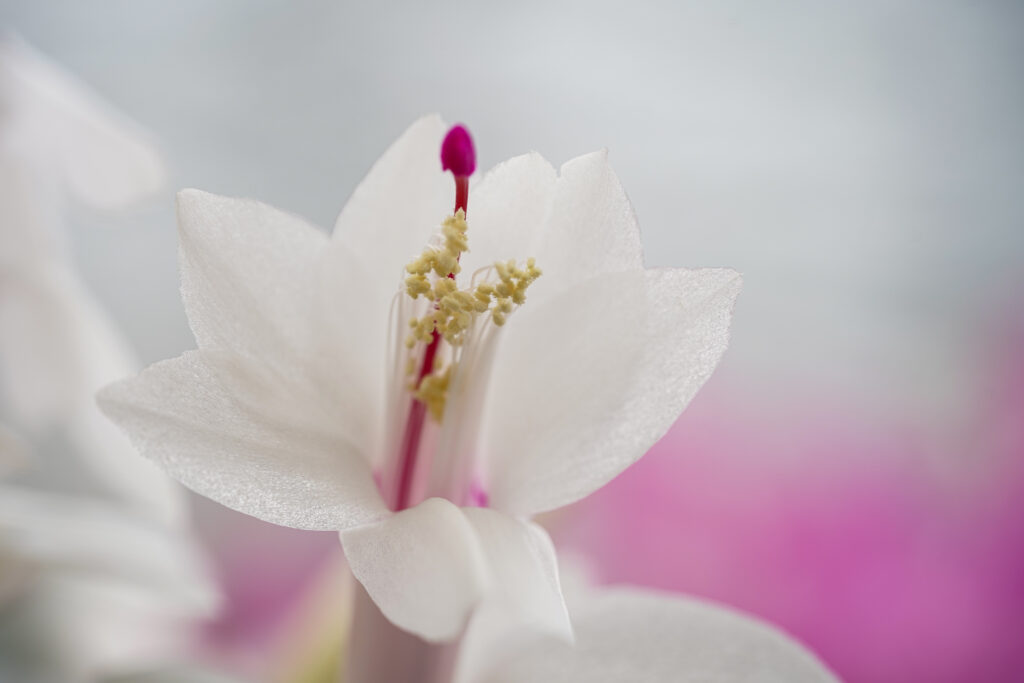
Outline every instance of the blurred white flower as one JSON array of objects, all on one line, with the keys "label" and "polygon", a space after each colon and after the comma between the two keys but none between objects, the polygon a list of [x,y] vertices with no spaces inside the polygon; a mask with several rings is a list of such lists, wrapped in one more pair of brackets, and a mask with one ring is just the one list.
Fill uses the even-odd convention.
[{"label": "blurred white flower", "polygon": [[461,272],[476,273],[474,282],[499,280],[490,264],[534,257],[545,273],[529,287],[529,301],[500,328],[485,314],[472,320],[463,345],[445,344],[434,373],[451,367],[442,421],[420,424],[410,449],[408,436],[416,409],[406,369],[423,361],[425,343],[404,344],[411,319],[433,309],[406,296],[403,266],[426,246],[450,208],[451,184],[436,162],[446,126],[435,116],[416,122],[381,158],[343,209],[332,239],[295,217],[254,201],[223,198],[188,189],[178,196],[183,302],[199,347],[103,391],[100,404],[143,453],[192,489],[235,509],[275,523],[302,528],[339,530],[351,569],[390,620],[430,641],[458,637],[473,609],[487,596],[504,606],[509,618],[570,637],[550,539],[528,516],[573,502],[598,488],[638,458],[664,433],[712,371],[726,346],[733,302],[740,289],[740,276],[731,270],[644,270],[638,228],[630,205],[603,152],[582,156],[556,170],[535,153],[512,159],[487,174],[471,193],[469,250],[461,254]]},{"label": "blurred white flower", "polygon": [[98,208],[114,208],[138,199],[158,188],[164,175],[158,154],[148,139],[97,100],[82,86],[14,37],[0,38],[0,399],[1,421],[16,427],[25,443],[0,438],[0,566],[0,680],[82,682],[166,657],[188,634],[188,622],[211,612],[218,601],[202,560],[185,527],[183,492],[149,462],[137,457],[125,438],[98,412],[93,396],[97,388],[136,366],[126,345],[78,278],[63,240],[63,206],[68,195]]},{"label": "blurred white flower", "polygon": [[828,683],[838,680],[818,659],[775,628],[727,608],[666,593],[629,589],[613,589],[593,593],[571,609],[576,640],[573,645],[538,633],[524,633],[491,641],[489,647],[480,647],[471,628],[460,653],[454,683],[530,683],[534,681],[558,681],[562,683],[620,683],[628,680],[649,683],[757,682]]},{"label": "blurred white flower", "polygon": [[126,440],[99,414],[93,397],[97,388],[132,371],[137,365],[128,346],[76,273],[64,241],[63,209],[68,195],[98,208],[116,208],[145,198],[161,185],[164,173],[159,154],[147,136],[99,100],[80,83],[13,36],[0,37],[0,400],[9,422],[34,433],[57,428],[76,448],[84,464],[112,493],[146,512],[172,522],[182,515],[182,497],[176,487],[144,459],[136,457]]},{"label": "blurred white flower", "polygon": [[[10,676],[20,681],[46,681],[59,674],[61,681],[91,681],[97,674],[143,665],[181,647],[186,624],[197,616],[211,613],[217,603],[200,551],[186,535],[169,530],[163,523],[128,512],[123,504],[95,497],[58,493],[12,481],[0,481],[0,677]],[[0,468],[12,476],[30,463],[21,444],[0,429]]]}]

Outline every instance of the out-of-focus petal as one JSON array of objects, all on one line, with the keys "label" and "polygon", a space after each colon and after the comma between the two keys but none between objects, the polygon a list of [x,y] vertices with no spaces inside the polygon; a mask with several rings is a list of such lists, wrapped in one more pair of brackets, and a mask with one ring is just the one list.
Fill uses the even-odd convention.
[{"label": "out-of-focus petal", "polygon": [[163,185],[165,174],[159,151],[150,136],[121,114],[102,101],[83,83],[20,40],[9,35],[0,38],[0,98],[13,150],[37,162],[43,161],[64,177],[70,189],[80,200],[99,208],[113,208],[126,205],[152,194]]},{"label": "out-of-focus petal", "polygon": [[97,389],[134,371],[134,356],[103,310],[71,270],[58,262],[9,275],[0,288],[0,393],[18,423],[32,429],[58,428],[64,431],[85,463],[108,493],[132,504],[138,510],[169,523],[180,521],[183,511],[182,491],[151,464],[135,454],[125,438],[97,411],[94,396]]},{"label": "out-of-focus petal", "polygon": [[5,476],[24,465],[26,458],[26,447],[22,440],[16,436],[13,432],[1,425],[0,426],[0,478]]},{"label": "out-of-focus petal", "polygon": [[49,427],[64,420],[85,401],[90,401],[97,388],[132,371],[132,355],[108,318],[71,270],[62,265],[52,264],[5,277],[0,292],[0,367],[4,380],[0,385],[5,400],[15,412],[17,419],[34,427]]},{"label": "out-of-focus petal", "polygon": [[51,570],[73,570],[82,574],[121,580],[144,588],[166,600],[170,608],[180,614],[210,615],[217,602],[217,596],[206,577],[206,570],[196,547],[182,535],[171,532],[161,525],[130,514],[117,507],[91,500],[44,492],[13,486],[2,486],[0,490],[0,544],[4,551]]},{"label": "out-of-focus petal", "polygon": [[615,590],[593,597],[572,612],[577,639],[574,646],[551,638],[537,637],[506,650],[501,657],[490,658],[468,681],[475,683],[525,683],[535,681],[559,681],[565,683],[620,683],[627,680],[654,683],[835,683],[838,679],[801,645],[771,626],[720,606],[666,594],[629,590]]},{"label": "out-of-focus petal", "polygon": [[229,507],[270,522],[305,529],[338,530],[380,519],[387,511],[375,485],[365,456],[351,441],[340,419],[329,419],[338,406],[319,406],[302,393],[306,386],[263,365],[233,355],[199,351],[153,365],[137,377],[110,386],[99,394],[101,409],[127,432],[135,447],[186,486]]},{"label": "out-of-focus petal", "polygon": [[442,641],[458,637],[472,612],[488,590],[487,560],[473,526],[459,508],[444,499],[431,498],[415,507],[399,512],[382,522],[348,530],[341,534],[342,545],[353,573],[385,616],[398,626],[430,641]]},{"label": "out-of-focus petal", "polygon": [[495,364],[482,435],[487,460],[485,473],[492,507],[525,516],[572,503],[600,487],[636,460],[664,434],[712,372],[727,345],[732,308],[741,286],[741,276],[727,269],[685,270],[665,269],[605,275],[579,285],[537,307],[525,306],[508,325],[501,347],[501,362]]}]

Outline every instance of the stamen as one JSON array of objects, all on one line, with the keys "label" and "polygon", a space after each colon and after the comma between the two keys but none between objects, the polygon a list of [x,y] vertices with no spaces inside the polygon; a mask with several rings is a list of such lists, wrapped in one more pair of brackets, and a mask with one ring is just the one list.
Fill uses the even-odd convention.
[{"label": "stamen", "polygon": [[[442,142],[441,153],[442,170],[450,170],[455,178],[456,193],[454,214],[462,224],[462,240],[446,231],[445,236],[446,251],[459,247],[459,253],[465,250],[465,216],[468,205],[468,178],[475,171],[476,157],[471,135],[463,125],[456,125],[448,133]],[[413,476],[428,405],[417,397],[412,400],[400,451],[399,482],[394,510],[402,510],[409,506]],[[430,340],[424,354],[422,364],[413,387],[418,393],[425,378],[432,373],[441,338],[435,323],[430,334]],[[458,255],[453,260],[449,257],[443,261],[452,269],[445,274],[442,268],[438,275],[453,279],[458,266]],[[426,272],[419,272],[425,263],[409,271],[411,276],[426,279]],[[423,283],[417,279],[417,286],[410,288],[419,291]],[[430,264],[437,273],[439,262]]]},{"label": "stamen", "polygon": [[[441,485],[443,492],[439,494],[436,477],[446,472],[462,483],[471,464],[460,465],[456,454],[441,453],[439,462],[434,465],[432,452],[420,453],[428,412],[436,423],[442,423],[450,390],[465,399],[457,387],[465,385],[467,374],[480,365],[480,344],[491,336],[486,324],[488,320],[497,328],[503,326],[511,313],[525,301],[527,287],[542,274],[531,257],[521,268],[514,260],[499,262],[477,272],[486,274],[490,281],[478,282],[475,274],[468,289],[459,289],[455,277],[460,271],[460,257],[468,248],[466,213],[469,177],[475,169],[476,161],[472,140],[465,128],[460,125],[452,128],[443,141],[441,151],[442,168],[453,173],[456,191],[454,213],[443,221],[440,239],[406,266],[405,293],[412,301],[425,300],[419,307],[420,316],[409,318],[405,346],[409,354],[405,367],[411,399],[398,453],[396,486],[392,500],[393,509],[402,510],[419,502],[423,482],[413,484],[428,474],[427,494],[449,496],[450,486]],[[447,422],[441,433],[447,444],[451,430],[464,431],[457,423]],[[458,484],[452,494],[460,505],[469,493]],[[469,419],[463,408],[456,415]],[[422,343],[422,355],[414,350]]]}]

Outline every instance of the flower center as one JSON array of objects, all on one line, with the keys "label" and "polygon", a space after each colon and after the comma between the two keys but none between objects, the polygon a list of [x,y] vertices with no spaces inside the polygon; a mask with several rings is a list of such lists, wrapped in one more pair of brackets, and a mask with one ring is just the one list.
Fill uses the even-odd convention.
[{"label": "flower center", "polygon": [[[400,353],[404,354],[402,390],[408,392],[408,407],[397,449],[390,485],[385,493],[394,511],[409,507],[432,495],[444,495],[458,504],[486,502],[486,492],[466,475],[471,466],[459,452],[475,434],[476,419],[471,415],[446,416],[452,409],[452,393],[465,394],[475,382],[469,377],[475,371],[486,371],[479,350],[494,330],[503,326],[512,312],[525,301],[527,287],[542,274],[531,257],[522,267],[514,261],[500,262],[475,273],[467,288],[459,288],[460,256],[469,249],[466,218],[469,176],[475,169],[475,152],[469,133],[461,126],[454,126],[445,138],[441,152],[442,168],[453,172],[456,192],[454,213],[443,221],[438,239],[407,265],[398,318],[405,323],[407,331]],[[483,397],[478,386],[473,404],[477,412]],[[436,449],[427,443],[430,430],[435,432]]]}]

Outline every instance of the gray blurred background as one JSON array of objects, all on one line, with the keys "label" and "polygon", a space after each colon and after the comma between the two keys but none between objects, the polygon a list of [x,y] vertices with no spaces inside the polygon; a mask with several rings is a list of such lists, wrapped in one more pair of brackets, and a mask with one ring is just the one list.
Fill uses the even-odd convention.
[{"label": "gray blurred background", "polygon": [[642,221],[648,265],[733,266],[746,274],[731,350],[712,385],[728,387],[733,401],[785,403],[826,395],[870,413],[937,424],[961,414],[984,388],[974,381],[987,335],[1008,316],[1019,314],[1024,272],[1024,77],[1024,4],[1015,1],[955,2],[586,2],[343,3],[339,2],[4,0],[1,22],[71,70],[159,138],[171,170],[171,188],[154,204],[125,217],[78,217],[73,241],[83,274],[148,363],[193,347],[177,293],[173,190],[187,186],[262,199],[328,228],[352,189],[380,152],[416,117],[433,110],[474,130],[483,167],[535,148],[557,165],[580,153],[606,146]]}]

